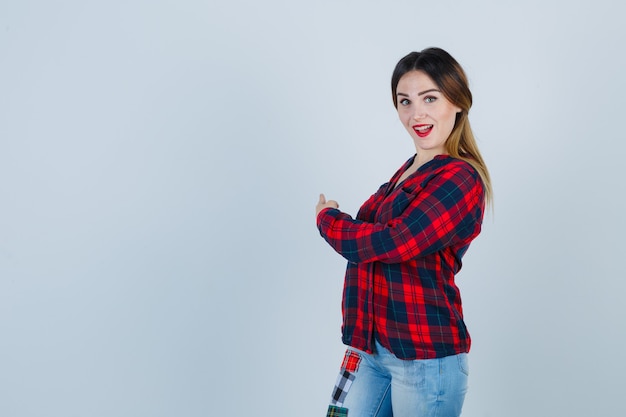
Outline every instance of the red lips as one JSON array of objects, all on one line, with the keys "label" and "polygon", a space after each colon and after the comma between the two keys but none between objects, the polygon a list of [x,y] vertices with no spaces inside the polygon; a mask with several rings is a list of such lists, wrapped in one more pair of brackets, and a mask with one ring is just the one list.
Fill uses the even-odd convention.
[{"label": "red lips", "polygon": [[433,125],[427,124],[417,124],[419,125],[414,125],[413,128],[417,135],[421,138],[423,138],[429,135],[433,128]]}]

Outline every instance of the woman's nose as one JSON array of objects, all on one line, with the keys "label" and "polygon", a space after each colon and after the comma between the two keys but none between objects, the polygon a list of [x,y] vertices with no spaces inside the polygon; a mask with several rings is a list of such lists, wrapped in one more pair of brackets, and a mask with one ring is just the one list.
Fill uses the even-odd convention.
[{"label": "woman's nose", "polygon": [[423,119],[426,115],[425,108],[422,106],[417,105],[414,109],[413,117],[415,120],[419,120]]}]

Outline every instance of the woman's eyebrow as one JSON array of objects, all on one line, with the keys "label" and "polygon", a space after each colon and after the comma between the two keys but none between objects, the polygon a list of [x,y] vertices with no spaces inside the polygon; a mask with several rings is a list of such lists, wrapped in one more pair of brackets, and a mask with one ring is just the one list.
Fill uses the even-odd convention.
[{"label": "woman's eyebrow", "polygon": [[418,96],[421,96],[427,93],[432,92],[439,92],[441,91],[435,88],[427,90],[426,90],[419,93],[418,92]]},{"label": "woman's eyebrow", "polygon": [[[417,95],[420,96],[430,92],[441,92],[441,91],[435,88],[432,88],[418,93]],[[397,92],[396,95],[398,96],[409,97],[409,95],[405,93],[399,92]]]}]

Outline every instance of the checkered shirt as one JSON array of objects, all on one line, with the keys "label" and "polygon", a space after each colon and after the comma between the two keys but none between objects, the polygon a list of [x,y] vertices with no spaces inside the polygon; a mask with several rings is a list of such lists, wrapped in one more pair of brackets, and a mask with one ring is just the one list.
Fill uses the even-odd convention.
[{"label": "checkered shirt", "polygon": [[362,205],[355,219],[337,209],[327,208],[318,213],[317,224],[321,235],[336,251],[348,260],[345,278],[342,307],[343,319],[343,343],[371,354],[374,337],[400,359],[431,359],[470,351],[471,339],[464,322],[460,294],[455,282],[455,274],[462,268],[461,260],[471,241],[480,233],[484,210],[484,189],[478,173],[466,162],[444,155],[439,155],[422,166],[395,188],[398,178],[412,164],[414,156],[408,161]]}]

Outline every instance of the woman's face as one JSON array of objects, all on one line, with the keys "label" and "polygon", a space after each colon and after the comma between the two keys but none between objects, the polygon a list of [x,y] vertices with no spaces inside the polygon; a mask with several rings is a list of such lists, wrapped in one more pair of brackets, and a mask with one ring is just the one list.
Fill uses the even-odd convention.
[{"label": "woman's face", "polygon": [[401,122],[413,139],[418,153],[422,156],[428,156],[433,157],[439,154],[446,154],[445,143],[454,127],[456,115],[462,109],[449,102],[431,78],[425,73],[421,71],[410,71],[401,77],[397,86],[397,109]]}]

